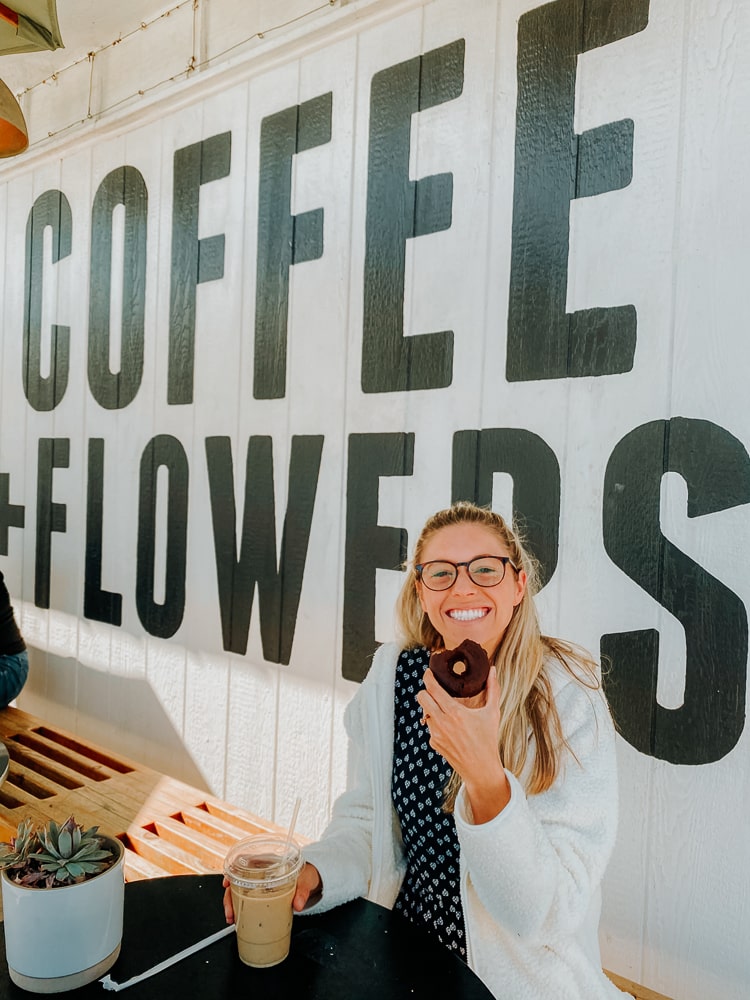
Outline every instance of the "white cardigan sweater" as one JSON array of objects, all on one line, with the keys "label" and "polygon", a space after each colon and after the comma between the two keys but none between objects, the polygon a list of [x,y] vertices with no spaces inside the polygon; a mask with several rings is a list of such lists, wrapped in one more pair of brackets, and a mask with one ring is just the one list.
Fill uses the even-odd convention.
[{"label": "white cardigan sweater", "polygon": [[[603,696],[577,682],[552,658],[546,663],[564,733],[575,757],[567,754],[560,776],[547,792],[527,797],[524,790],[525,773],[518,779],[508,772],[512,800],[492,821],[475,826],[462,789],[454,815],[460,847],[461,890],[469,965],[500,1000],[612,1000],[624,997],[601,972],[597,934],[600,905],[600,884],[614,841],[617,818],[617,783],[613,725]],[[347,789],[334,804],[333,817],[319,842],[304,847],[304,857],[319,869],[324,887],[322,900],[306,912],[320,912],[361,895],[389,908],[393,907],[405,870],[399,822],[391,800],[395,666],[401,648],[391,643],[377,650],[370,672],[346,710],[345,723],[350,739]]]}]

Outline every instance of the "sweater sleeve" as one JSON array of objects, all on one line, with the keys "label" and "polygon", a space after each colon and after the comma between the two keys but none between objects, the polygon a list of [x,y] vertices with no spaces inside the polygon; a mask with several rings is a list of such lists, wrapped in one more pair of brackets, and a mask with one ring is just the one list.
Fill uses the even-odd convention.
[{"label": "sweater sleeve", "polygon": [[566,741],[573,753],[565,753],[562,769],[552,787],[543,793],[527,796],[517,778],[510,773],[511,800],[502,812],[486,824],[474,825],[464,788],[458,796],[455,817],[468,884],[492,918],[517,936],[549,940],[575,932],[585,920],[593,895],[598,889],[615,840],[617,817],[617,786],[614,729],[602,692],[589,689],[571,678],[555,695]]},{"label": "sweater sleeve", "polygon": [[347,778],[346,791],[334,802],[332,819],[319,840],[303,848],[304,859],[315,865],[321,876],[324,891],[321,900],[306,912],[321,912],[370,892],[373,872],[373,842],[376,807],[376,776],[372,772],[378,761],[373,745],[378,739],[368,737],[368,705],[377,697],[372,688],[387,682],[392,672],[394,649],[384,646],[379,649],[369,673],[346,710],[344,722],[348,737]]}]

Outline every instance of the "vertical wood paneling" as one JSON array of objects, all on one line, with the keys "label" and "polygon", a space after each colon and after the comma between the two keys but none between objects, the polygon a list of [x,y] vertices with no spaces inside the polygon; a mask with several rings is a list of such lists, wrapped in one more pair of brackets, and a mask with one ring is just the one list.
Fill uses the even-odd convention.
[{"label": "vertical wood paneling", "polygon": [[[357,43],[349,38],[322,52],[313,52],[300,61],[296,102],[303,103],[331,92],[331,139],[297,154],[293,166],[291,212],[296,215],[323,207],[323,245],[321,258],[293,265],[290,274],[288,385],[289,440],[280,442],[278,472],[280,516],[288,503],[287,482],[291,435],[324,434],[314,511],[290,667],[281,667],[277,747],[276,817],[279,823],[287,822],[297,793],[304,798],[299,823],[310,830],[326,819],[331,792],[332,703],[340,664],[339,611],[332,612],[331,598],[341,607],[340,587],[345,503],[342,493],[342,466],[336,457],[345,455],[344,418],[347,393],[346,372],[352,337],[348,317],[353,289],[348,280],[352,247],[352,145],[357,84]],[[312,699],[321,708],[311,720],[308,706]],[[308,756],[304,746],[317,748]],[[306,792],[316,787],[317,796]]]},{"label": "vertical wood paneling", "polygon": [[[183,420],[193,427],[188,451],[191,483],[188,528],[188,579],[194,582],[187,599],[197,613],[187,615],[178,635],[191,651],[208,645],[211,654],[187,655],[184,742],[192,757],[201,764],[208,787],[222,789],[226,781],[228,757],[233,753],[236,740],[227,728],[230,691],[230,669],[228,657],[215,655],[221,647],[221,623],[217,598],[216,567],[209,496],[205,439],[214,435],[227,435],[232,439],[236,495],[238,478],[243,485],[244,447],[237,423],[240,408],[239,377],[242,348],[238,332],[242,327],[241,296],[231,293],[246,283],[242,217],[246,169],[246,148],[243,140],[248,116],[248,91],[245,84],[234,89],[231,101],[215,99],[204,102],[199,121],[194,121],[190,143],[230,133],[232,138],[229,174],[200,185],[198,238],[207,240],[223,235],[223,276],[199,283],[196,290],[195,334],[194,403],[170,408],[183,412]],[[208,702],[212,707],[209,715],[205,712]]]},{"label": "vertical wood paneling", "polygon": [[[38,441],[41,436],[50,436],[51,430],[48,415],[41,415],[29,408],[26,398],[19,400],[28,415],[26,426],[26,440],[24,449],[26,496],[28,524],[36,526],[36,496],[38,489]],[[38,198],[46,189],[60,189],[60,163],[55,163],[30,178],[31,183],[27,189],[26,214]],[[25,545],[23,550],[24,566],[24,598],[33,599],[36,579],[36,545]],[[51,616],[47,609],[38,613],[36,627],[31,629],[31,643],[37,642],[43,650],[49,649],[54,637],[50,630]],[[49,667],[57,661],[53,653],[41,657],[46,669],[41,684],[45,697],[62,693],[55,686],[55,678]],[[74,698],[67,697],[64,701],[62,724],[75,724]],[[23,332],[24,324],[23,298],[25,289],[19,280],[19,299],[18,328]],[[44,312],[45,305],[52,300],[51,285],[42,306],[42,324],[50,314]],[[22,217],[15,231],[20,235],[26,233],[27,219]],[[22,237],[19,241],[25,257],[25,245]],[[18,372],[23,367],[19,350]],[[74,679],[74,671],[69,671],[68,678]],[[42,337],[48,334],[42,327]],[[75,650],[75,636],[71,646]]]},{"label": "vertical wood paneling", "polygon": [[[92,207],[96,194],[115,164],[133,165],[127,153],[127,141],[121,137],[101,144],[91,151],[86,164],[89,188],[80,205],[80,251],[85,290],[79,352],[76,365],[85,378],[80,393],[83,410],[79,475],[84,490],[98,485],[102,499],[101,591],[120,595],[122,620],[127,620],[127,611],[134,597],[128,573],[133,557],[131,524],[136,478],[125,467],[138,468],[128,447],[136,435],[126,434],[121,411],[105,409],[90,392],[88,357],[90,344],[98,343],[107,333],[96,314],[92,321],[89,298],[92,293],[90,274],[98,267],[93,280],[95,287],[101,274],[110,273],[109,337],[119,343],[123,318],[120,304],[128,305],[123,296],[125,259],[124,252],[124,206],[119,206],[121,226],[113,225],[111,260],[96,261],[92,255]],[[90,618],[79,625],[78,711],[76,731],[91,733],[94,739],[119,741],[117,733],[130,728],[129,745],[140,754],[150,751],[139,720],[151,719],[150,704],[141,688],[138,693],[141,706],[141,716],[135,715],[129,687],[116,679],[124,671],[117,651],[121,644],[113,641],[114,629]],[[90,543],[87,537],[88,500],[84,491],[82,509],[83,525],[79,540],[80,588],[76,600],[85,604],[87,566],[84,555]],[[89,439],[103,439],[101,476],[89,462]],[[121,367],[110,349],[106,367],[116,371]],[[142,658],[141,677],[146,673],[146,642],[142,643],[139,651]],[[96,711],[98,688],[104,710]],[[144,369],[148,367],[148,350],[144,350]]]},{"label": "vertical wood paneling", "polygon": [[[669,397],[664,383],[671,356],[669,280],[667,251],[674,225],[674,194],[664,177],[664,167],[677,161],[677,129],[673,111],[679,106],[679,62],[665,57],[653,34],[668,27],[660,24],[660,12],[651,5],[648,26],[643,32],[580,56],[576,131],[626,117],[634,119],[632,182],[624,189],[574,203],[571,207],[571,249],[576,262],[568,297],[577,303],[633,302],[638,314],[637,342],[632,373],[576,387],[571,396],[572,409],[568,435],[593,446],[585,449],[591,463],[588,469],[580,446],[572,450],[564,475],[573,485],[568,509],[585,512],[582,532],[575,532],[583,546],[569,538],[561,552],[570,573],[563,614],[573,625],[571,631],[596,650],[599,633],[647,627],[657,618],[657,607],[611,564],[599,569],[589,541],[600,544],[603,475],[612,449],[629,429],[666,411]],[[620,754],[622,819],[615,856],[606,880],[605,917],[602,923],[603,961],[631,971],[633,978],[658,990],[660,983],[647,975],[650,907],[654,877],[651,867],[653,762],[623,746]],[[618,265],[624,256],[633,263],[626,269]],[[586,436],[586,427],[593,429],[597,442]]]},{"label": "vertical wood paneling", "polygon": [[[184,647],[154,638],[147,640],[146,675],[150,689],[169,719],[180,740],[184,742],[186,707],[188,682],[187,673],[187,653]],[[179,770],[183,773],[184,764],[178,756],[170,762],[172,770]],[[170,768],[164,768],[170,773]]]},{"label": "vertical wood paneling", "polygon": [[[33,203],[34,177],[27,175],[14,180],[7,188],[5,247],[6,259],[2,317],[3,333],[3,383],[2,388],[3,428],[11,421],[17,436],[15,441],[2,434],[3,471],[8,471],[12,503],[24,505],[24,525],[31,525],[35,516],[32,485],[35,481],[34,460],[29,454],[29,442],[34,440],[30,433],[31,414],[23,392],[22,369],[22,353],[24,313],[24,289],[21,266],[25,259],[25,231],[28,206]],[[8,568],[9,588],[15,601],[33,594],[33,553],[24,542],[25,530],[9,530],[8,548],[9,564]]]},{"label": "vertical wood paneling", "polygon": [[[735,202],[729,219],[727,192],[740,164],[747,161],[746,133],[742,125],[750,97],[747,68],[741,54],[750,37],[750,20],[743,4],[689,5],[682,34],[682,82],[679,118],[679,161],[674,181],[678,201],[672,253],[673,269],[672,283],[674,346],[670,375],[670,412],[713,421],[747,442],[750,426],[737,373],[745,368],[746,349],[732,337],[733,318],[742,314],[730,277],[736,266],[739,229],[746,233],[748,219],[746,199]],[[675,996],[743,996],[748,987],[748,964],[738,959],[749,922],[743,894],[732,891],[737,857],[730,845],[743,823],[736,790],[749,780],[746,734],[728,758],[694,770],[664,766],[656,770],[651,804],[652,836],[649,847],[651,878],[674,888],[668,893],[652,892],[646,919],[649,946],[643,969],[652,982],[668,983]],[[729,510],[698,518],[687,518],[685,484],[670,477],[663,492],[662,527],[667,537],[701,566],[705,566],[747,603],[747,575],[733,572],[730,551],[747,534],[746,519]],[[708,927],[694,917],[694,900],[722,898],[721,911]],[[683,659],[682,642],[662,650],[659,663],[681,679]],[[686,841],[680,853],[663,851],[664,843]],[[669,635],[661,613],[659,629]],[[680,876],[685,870],[693,873],[688,881]],[[695,615],[711,613],[696,606]],[[716,560],[721,550],[730,558]]]},{"label": "vertical wood paneling", "polygon": [[[289,456],[289,398],[285,387],[284,397],[271,400],[254,399],[257,287],[257,263],[259,251],[258,220],[261,209],[260,172],[264,165],[260,156],[262,120],[299,104],[299,63],[293,60],[285,73],[278,67],[268,76],[251,82],[249,92],[247,134],[248,169],[246,176],[245,204],[253,207],[246,215],[245,238],[246,273],[243,309],[245,321],[242,343],[242,377],[240,385],[239,430],[235,463],[235,493],[238,512],[238,533],[241,529],[245,497],[245,461],[250,435],[270,435],[273,457],[273,486],[275,513],[276,551],[280,552]],[[248,734],[240,740],[253,748],[252,757],[248,756],[248,747],[238,745],[235,752],[248,763],[247,772],[251,777],[251,793],[254,799],[265,803],[268,816],[275,819],[279,808],[286,803],[278,795],[281,745],[280,731],[286,708],[282,694],[285,667],[277,667],[275,671],[264,670],[254,672],[252,688],[268,713],[261,728],[263,743]],[[250,662],[259,666],[264,663],[260,627],[260,596],[257,586],[254,593],[247,652]],[[287,367],[285,385],[289,376],[289,311],[287,321]],[[242,775],[232,768],[234,788],[242,784]],[[291,299],[292,266],[289,277],[289,295]],[[295,706],[291,705],[292,726],[295,718]],[[239,678],[240,668],[236,666],[233,671]],[[242,678],[243,691],[247,681]]]},{"label": "vertical wood paneling", "polygon": [[[457,427],[481,427],[497,406],[499,369],[493,371],[487,362],[492,343],[502,338],[503,319],[488,314],[487,294],[494,284],[487,250],[493,225],[491,184],[493,96],[496,92],[496,69],[485,41],[495,35],[497,19],[496,4],[478,3],[470,24],[463,16],[459,3],[424,9],[420,50],[428,54],[452,45],[454,65],[449,78],[458,80],[458,95],[421,111],[413,120],[411,172],[421,179],[440,174],[451,176],[452,190],[449,228],[411,240],[407,249],[407,294],[405,314],[413,332],[452,330],[452,384],[429,394],[435,403],[427,409],[418,394],[410,393],[407,398],[407,427],[415,432],[414,475],[403,492],[403,523],[411,528],[410,553],[417,539],[415,531],[432,511],[449,504],[452,496],[453,431]],[[467,148],[472,148],[472,157],[464,155]]]},{"label": "vertical wood paneling", "polygon": [[251,808],[259,815],[270,818],[275,808],[276,737],[278,688],[280,682],[279,671],[268,665],[258,667],[236,659],[231,665],[227,728],[228,739],[231,743],[231,750],[228,754],[225,793],[229,801]]},{"label": "vertical wood paneling", "polygon": [[[579,135],[624,119],[633,120],[632,181],[596,194],[579,161],[583,194],[571,201],[565,311],[633,305],[638,317],[632,371],[585,376],[508,368],[519,155],[518,20],[543,6],[530,0],[432,0],[336,8],[289,29],[286,51],[280,35],[247,44],[224,79],[208,71],[184,98],[99,130],[0,178],[0,291],[3,295],[0,473],[10,473],[10,502],[25,504],[25,529],[11,528],[3,567],[34,653],[22,706],[284,825],[301,793],[300,832],[317,835],[345,778],[344,709],[354,692],[352,591],[363,578],[376,577],[375,640],[394,636],[392,606],[402,580],[392,548],[403,529],[411,549],[422,521],[469,481],[506,513],[524,497],[546,515],[550,579],[539,599],[544,628],[599,651],[600,637],[653,628],[661,636],[655,702],[642,726],[654,743],[639,750],[619,740],[621,829],[606,883],[601,936],[605,966],[680,1000],[740,1000],[748,990],[743,794],[750,778],[746,732],[723,758],[695,765],[659,759],[665,710],[680,711],[685,685],[685,630],[666,603],[664,572],[650,595],[617,564],[606,484],[614,453],[639,427],[656,427],[653,468],[677,463],[677,424],[711,421],[732,441],[734,469],[715,468],[722,481],[740,478],[750,434],[746,402],[747,197],[750,13],[742,0],[686,4],[651,0],[644,30],[582,53],[575,61],[574,132]],[[289,663],[272,663],[269,612],[255,587],[246,649],[225,650],[213,514],[234,489],[236,549],[240,559],[249,439],[270,438],[278,567],[296,438],[324,438]],[[132,403],[111,411],[95,400],[87,375],[92,204],[105,176],[124,166],[140,172],[148,194],[143,377]],[[164,434],[180,444],[188,468],[185,614],[170,637],[151,634],[136,595],[141,459],[151,440]],[[46,270],[45,319],[71,325],[69,384],[52,412],[35,412],[24,397],[22,375],[24,227],[35,198],[51,189],[64,191],[74,219],[71,256]],[[638,495],[618,509],[634,539],[627,558],[643,563],[663,557],[665,539],[748,606],[747,508],[741,483],[724,509],[690,517],[691,488],[679,471],[668,472],[660,488],[659,537]],[[256,350],[258,255],[270,250],[258,228],[271,188],[260,181],[263,122],[331,93],[331,139],[312,143],[299,116],[288,206],[275,204],[285,234],[292,215],[293,264],[283,243],[271,263],[272,309],[281,312],[288,264],[287,352]],[[191,268],[194,246],[174,224],[176,152],[231,132],[229,173],[198,185],[198,238],[215,269],[196,288],[192,398],[169,398],[173,241]],[[385,360],[387,324],[395,312],[385,229],[415,215],[414,230],[404,238],[403,338],[452,330],[451,384],[406,390]],[[127,44],[134,57],[123,74],[124,43],[96,61],[94,98],[100,108],[180,68],[193,44],[190,6]],[[51,612],[34,606],[38,440],[44,436],[70,439],[70,466],[53,471],[53,501],[67,505],[67,531],[52,534]],[[92,437],[103,443],[101,588],[122,596],[121,624],[84,617],[88,448]],[[200,55],[209,58],[274,20],[304,12],[297,0],[244,10],[213,0],[199,11]],[[88,99],[88,80],[73,70],[28,98],[36,137]],[[233,484],[209,480],[206,441],[229,439]],[[398,132],[409,135],[408,172],[391,176],[388,198],[367,207],[386,161],[404,159]],[[384,550],[351,557],[366,517],[375,518]],[[428,94],[461,51],[462,81],[444,101]],[[439,382],[445,361],[436,349],[409,384]],[[437,188],[433,175],[451,175],[450,226]],[[160,502],[154,547],[163,569],[166,505]],[[373,84],[395,120],[374,127]],[[644,450],[623,467],[636,482],[651,458]],[[626,686],[638,667],[631,661],[614,664]],[[315,224],[307,214],[322,210],[322,247],[315,247]],[[705,618],[713,608],[699,591],[694,613]],[[375,310],[374,341],[365,345],[369,307]],[[223,236],[223,274],[215,266],[216,236]],[[701,465],[710,454],[695,456],[701,487],[711,478]],[[115,273],[112,301],[122,296],[123,275]],[[421,71],[415,95],[406,62]],[[181,296],[177,313],[190,314],[189,296]],[[261,392],[258,373],[265,363],[270,373]]]}]

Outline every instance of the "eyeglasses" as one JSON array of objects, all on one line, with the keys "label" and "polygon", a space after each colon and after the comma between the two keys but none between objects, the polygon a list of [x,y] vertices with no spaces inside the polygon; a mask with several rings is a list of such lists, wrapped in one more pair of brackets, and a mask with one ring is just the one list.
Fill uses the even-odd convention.
[{"label": "eyeglasses", "polygon": [[519,571],[509,557],[481,555],[469,561],[456,563],[445,560],[434,560],[415,565],[418,577],[427,588],[434,591],[449,590],[457,580],[459,567],[464,566],[470,579],[476,585],[487,588],[496,586],[503,581],[508,563],[515,572]]}]

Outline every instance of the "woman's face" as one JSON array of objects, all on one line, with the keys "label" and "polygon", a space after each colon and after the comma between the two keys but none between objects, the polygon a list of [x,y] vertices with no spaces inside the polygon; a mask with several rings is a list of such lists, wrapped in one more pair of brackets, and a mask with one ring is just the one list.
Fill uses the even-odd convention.
[{"label": "woman's face", "polygon": [[[520,603],[526,588],[526,574],[522,571],[516,573],[508,563],[503,581],[492,587],[482,587],[472,582],[464,565],[460,567],[455,581],[448,590],[440,591],[429,590],[419,579],[416,584],[419,600],[433,627],[440,633],[447,649],[454,648],[467,638],[479,642],[490,656],[494,653],[510,621],[515,607]],[[481,555],[508,556],[509,552],[494,531],[484,525],[468,523],[444,527],[431,536],[425,545],[419,559],[421,564],[434,560],[445,560],[455,563],[467,562]]]}]

